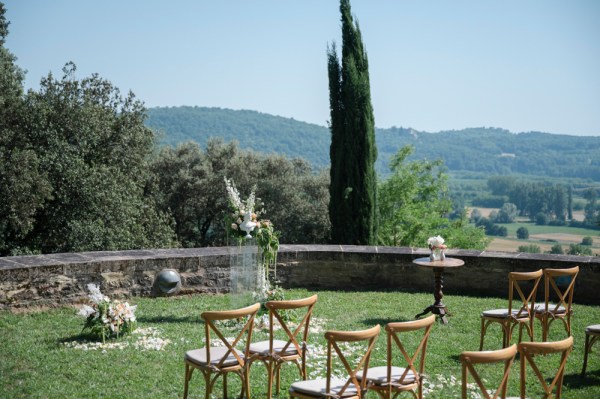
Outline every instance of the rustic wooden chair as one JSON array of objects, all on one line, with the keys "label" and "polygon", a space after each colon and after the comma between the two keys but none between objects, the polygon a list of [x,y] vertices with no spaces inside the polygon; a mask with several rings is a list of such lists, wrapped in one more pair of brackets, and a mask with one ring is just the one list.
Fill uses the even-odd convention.
[{"label": "rustic wooden chair", "polygon": [[[380,325],[361,331],[329,331],[324,334],[327,341],[327,361],[326,378],[301,381],[293,383],[289,390],[290,397],[304,399],[327,398],[361,399],[366,393],[366,380],[365,375],[368,368],[372,349],[380,331]],[[352,355],[359,355],[360,359],[356,362],[350,361],[339,346],[344,343],[360,343],[367,347],[359,352],[355,350]],[[348,377],[344,378],[332,377],[334,352],[343,365]],[[359,381],[358,373],[363,374]]]},{"label": "rustic wooden chair", "polygon": [[[571,336],[561,341],[551,342],[523,342],[518,345],[518,351],[520,355],[520,390],[521,398],[526,398],[526,364],[529,363],[541,385],[544,391],[544,398],[553,398],[552,393],[555,387],[556,389],[555,399],[560,399],[561,397],[565,366],[569,355],[573,347],[573,337]],[[557,354],[560,353],[560,363],[549,386],[542,373],[534,361],[534,356],[541,355]]]},{"label": "rustic wooden chair", "polygon": [[[223,375],[223,398],[227,398],[227,373],[236,373],[242,381],[242,390],[240,398],[246,393],[246,397],[250,398],[250,388],[246,364],[249,354],[249,348],[255,316],[260,308],[260,303],[255,304],[241,309],[222,311],[209,311],[200,314],[205,324],[205,347],[185,352],[185,370],[184,399],[188,396],[188,386],[194,369],[200,370],[204,377],[206,386],[204,398],[209,399],[214,385],[218,378]],[[227,320],[234,320],[239,318],[243,324],[231,343],[218,328],[217,322]],[[217,343],[211,342],[211,330],[218,338]],[[243,351],[236,348],[243,341]]]},{"label": "rustic wooden chair", "polygon": [[[502,347],[506,349],[510,344],[513,328],[519,325],[519,342],[521,341],[523,328],[525,327],[532,342],[534,338],[534,308],[537,289],[542,276],[542,269],[534,272],[509,272],[509,300],[508,309],[497,309],[484,311],[481,315],[481,322],[480,351],[483,349],[484,337],[488,327],[492,323],[498,323],[501,325],[503,334],[503,343]],[[520,302],[513,300],[514,291],[517,291]]]},{"label": "rustic wooden chair", "polygon": [[[542,327],[542,341],[547,342],[550,325],[555,319],[560,319],[563,323],[568,336],[571,336],[571,318],[573,313],[572,308],[572,302],[576,278],[579,271],[579,266],[567,269],[544,269],[545,300],[544,304],[539,304],[535,306],[535,317],[541,321]],[[556,295],[557,299],[556,304],[550,302],[550,296]],[[566,284],[560,284],[560,279],[567,279],[570,281]]]},{"label": "rustic wooden chair", "polygon": [[[250,355],[249,370],[254,361],[258,360],[264,363],[267,369],[268,377],[267,397],[271,399],[273,379],[276,375],[276,395],[280,389],[280,367],[286,362],[293,362],[298,368],[302,379],[306,380],[307,376],[306,369],[306,352],[310,321],[313,309],[317,301],[318,296],[314,295],[307,298],[295,300],[269,301],[264,304],[269,311],[269,339],[251,344],[249,348]],[[293,329],[284,319],[282,311],[302,309],[306,310],[299,323]],[[275,339],[275,331],[278,326],[285,335],[285,340]]]},{"label": "rustic wooden chair", "polygon": [[[390,398],[402,392],[410,391],[414,397],[421,399],[424,367],[428,340],[432,326],[435,322],[436,315],[432,315],[424,319],[413,321],[388,323],[385,328],[387,335],[387,366],[373,367],[368,369],[366,375],[368,389],[374,391],[382,398]],[[399,338],[399,334],[423,330],[423,335],[412,355]],[[402,363],[405,367],[394,366],[398,353],[402,355]]]},{"label": "rustic wooden chair", "polygon": [[[511,347],[492,351],[468,351],[464,352],[460,355],[460,359],[462,366],[462,399],[467,399],[468,376],[471,374],[482,394],[484,399],[490,399],[505,398],[508,384],[509,374],[517,352],[517,347],[514,343]],[[485,387],[484,382],[480,375],[474,367],[479,364],[491,364],[493,363],[504,363],[504,373],[500,383],[495,391],[490,391]]]},{"label": "rustic wooden chair", "polygon": [[584,360],[581,375],[585,377],[585,372],[587,367],[588,355],[591,351],[592,347],[596,341],[600,338],[600,324],[596,324],[598,325],[593,325],[586,327],[586,339],[585,343]]}]

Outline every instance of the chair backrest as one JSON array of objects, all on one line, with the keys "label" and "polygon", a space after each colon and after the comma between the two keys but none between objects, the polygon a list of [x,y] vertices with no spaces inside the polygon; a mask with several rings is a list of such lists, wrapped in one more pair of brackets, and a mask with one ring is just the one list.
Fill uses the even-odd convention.
[{"label": "chair backrest", "polygon": [[[260,303],[255,304],[241,309],[222,311],[207,311],[202,313],[201,316],[205,323],[206,355],[207,363],[211,364],[210,353],[211,355],[210,346],[222,346],[228,349],[220,362],[214,366],[220,369],[231,354],[235,357],[239,365],[243,367],[245,363],[245,359],[248,358],[250,344],[255,316],[260,308]],[[224,336],[215,323],[217,321],[229,320],[242,319],[244,323],[237,335],[231,342]],[[244,359],[240,356],[236,347],[242,339],[244,342]],[[211,330],[215,333],[220,340],[219,345],[211,345]]]},{"label": "chair backrest", "polygon": [[[517,318],[521,319],[527,317],[533,320],[535,301],[537,291],[539,283],[543,274],[542,269],[532,272],[509,272],[509,316]],[[517,291],[519,302],[517,305],[513,304],[514,292]],[[518,313],[516,315],[512,316],[512,311],[518,309]]]},{"label": "chair backrest", "polygon": [[[406,367],[404,372],[397,381],[392,381],[394,383],[401,384],[405,384],[404,379],[410,374],[410,379],[411,383],[419,380],[423,374],[428,340],[432,326],[435,322],[436,316],[432,315],[424,319],[404,322],[396,322],[388,323],[385,329],[387,333],[387,357],[388,381],[392,380],[392,375],[391,371],[392,367],[394,349],[399,350],[403,356]],[[424,332],[421,340],[412,354],[407,351],[405,346],[400,339],[398,334],[422,329]],[[420,354],[421,355],[418,364],[419,369],[415,369],[415,363]]]},{"label": "chair backrest", "polygon": [[[520,371],[521,397],[524,398],[526,394],[526,364],[529,363],[537,377],[545,393],[544,398],[552,398],[552,392],[556,386],[556,399],[561,398],[562,384],[564,375],[564,371],[567,359],[573,347],[573,337],[571,336],[561,341],[551,342],[525,342],[519,343],[518,348],[520,356],[521,367]],[[559,353],[561,354],[560,362],[553,379],[549,386],[535,362],[535,355],[545,355]]]},{"label": "chair backrest", "polygon": [[[304,353],[300,350],[306,347],[310,321],[313,309],[318,299],[317,294],[307,298],[295,300],[269,301],[264,304],[269,311],[270,324],[269,327],[269,347],[270,353],[273,353],[274,330],[275,326],[274,319],[276,319],[287,337],[287,342],[278,353],[284,353],[289,352],[289,347],[294,347],[298,353]],[[286,322],[282,314],[281,310],[291,310],[305,308],[307,309],[301,320],[292,331]],[[302,332],[301,342],[300,344],[298,336]]]},{"label": "chair backrest", "polygon": [[[562,305],[568,314],[571,310],[575,281],[579,271],[579,266],[575,267],[566,269],[544,269],[545,291],[545,305],[544,310],[547,312],[557,312]],[[556,304],[552,309],[548,309],[551,293],[557,296]],[[570,280],[565,289],[563,284],[558,284],[557,279],[563,278],[570,277]]]},{"label": "chair backrest", "polygon": [[[467,399],[467,385],[469,372],[472,375],[482,394],[485,399],[495,399],[499,397],[505,397],[510,370],[517,352],[517,344],[511,346],[503,349],[491,351],[468,351],[464,352],[460,355],[460,359],[462,366],[462,399]],[[491,363],[504,363],[504,373],[500,383],[492,396],[484,384],[481,377],[475,368],[475,364],[489,364]]]},{"label": "chair backrest", "polygon": [[[369,365],[371,353],[380,330],[380,325],[376,326],[366,330],[356,331],[328,331],[324,334],[327,341],[327,372],[326,395],[331,394],[332,360],[333,350],[343,365],[348,375],[348,379],[342,387],[333,394],[342,397],[351,385],[356,389],[358,397],[362,397],[366,389],[366,376]],[[358,362],[351,362],[340,347],[340,343],[355,343],[361,341],[366,343],[366,348],[363,352]],[[359,370],[363,373],[360,382],[357,376]],[[355,351],[351,354],[356,355]]]}]

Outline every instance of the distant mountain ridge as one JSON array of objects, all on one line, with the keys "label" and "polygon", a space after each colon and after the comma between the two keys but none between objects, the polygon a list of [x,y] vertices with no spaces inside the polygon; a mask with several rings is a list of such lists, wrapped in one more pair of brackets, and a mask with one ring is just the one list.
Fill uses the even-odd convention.
[{"label": "distant mountain ridge", "polygon": [[[491,175],[512,174],[523,174],[541,176],[587,178],[600,182],[600,137],[586,137],[534,132],[516,134],[500,128],[471,128],[460,130],[441,131],[436,133],[420,132],[413,129],[392,127],[388,129],[375,129],[378,152],[377,171],[382,175],[389,173],[389,159],[403,146],[411,143],[415,148],[414,159],[443,159],[449,171],[483,172]],[[148,108],[146,125],[162,134],[161,144],[173,146],[188,141],[194,141],[203,146],[210,137],[221,137],[226,141],[237,140],[242,148],[267,153],[281,153],[291,157],[302,157],[318,169],[329,166],[330,133],[329,128],[255,111],[183,106]]]}]

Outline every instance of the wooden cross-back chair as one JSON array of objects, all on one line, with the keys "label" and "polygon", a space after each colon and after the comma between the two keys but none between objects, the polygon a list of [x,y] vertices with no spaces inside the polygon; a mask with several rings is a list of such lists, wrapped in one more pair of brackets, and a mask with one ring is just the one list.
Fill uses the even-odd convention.
[{"label": "wooden cross-back chair", "polygon": [[[269,311],[269,339],[251,344],[249,350],[250,354],[249,369],[254,361],[258,360],[264,363],[267,369],[268,376],[267,397],[271,399],[273,379],[276,376],[276,395],[280,389],[280,367],[286,362],[292,362],[298,367],[302,380],[307,379],[306,364],[306,355],[308,334],[311,316],[318,297],[317,294],[307,298],[295,300],[269,301],[264,304]],[[293,327],[287,323],[282,311],[306,309],[300,321]],[[276,326],[281,327],[285,340],[275,339]]]},{"label": "wooden cross-back chair", "polygon": [[[518,345],[518,351],[520,355],[520,390],[521,398],[526,398],[526,366],[528,363],[533,370],[544,392],[544,398],[551,399],[549,398],[561,399],[562,389],[565,367],[568,357],[573,347],[573,337],[571,336],[561,341],[551,342],[523,342]],[[560,353],[560,362],[558,367],[550,384],[547,383],[544,376],[535,362],[535,356],[540,355],[547,355]],[[556,387],[556,393],[554,397],[552,393]]]},{"label": "wooden cross-back chair", "polygon": [[[509,302],[508,309],[497,309],[484,311],[481,315],[481,322],[480,351],[483,349],[484,339],[488,326],[493,323],[498,323],[502,326],[503,340],[502,348],[509,347],[513,330],[519,324],[519,342],[521,341],[523,327],[527,330],[530,340],[534,340],[534,326],[535,300],[538,286],[542,276],[542,269],[534,272],[509,272]],[[518,300],[513,300],[515,290],[518,295]]]},{"label": "wooden cross-back chair", "polygon": [[[468,375],[472,375],[484,399],[490,399],[505,398],[511,368],[517,352],[517,347],[514,343],[511,347],[493,351],[468,351],[464,352],[460,355],[460,359],[462,366],[462,390],[461,399],[467,399]],[[504,363],[504,373],[499,385],[495,391],[489,391],[484,384],[483,380],[476,369],[476,365],[481,364],[491,364],[493,363]]]},{"label": "wooden cross-back chair", "polygon": [[[327,367],[325,379],[306,380],[293,383],[289,390],[290,397],[304,399],[327,398],[362,399],[366,393],[366,371],[369,365],[372,350],[381,327],[377,325],[369,329],[360,331],[329,331],[324,334],[327,341]],[[357,362],[351,361],[340,347],[341,343],[357,343],[362,342],[366,348],[360,352],[354,351],[352,355],[361,357]],[[341,378],[333,377],[333,362],[334,354],[344,366],[344,370],[347,374],[347,378]],[[359,377],[359,373],[363,374]]]},{"label": "wooden cross-back chair", "polygon": [[[544,304],[540,304],[536,305],[535,317],[541,321],[542,327],[542,341],[547,341],[550,326],[554,320],[558,319],[562,321],[568,336],[571,336],[571,318],[573,313],[572,308],[572,303],[576,278],[579,271],[579,266],[567,269],[544,269],[544,275],[545,295]],[[560,279],[568,279],[570,280],[566,286],[556,281]],[[555,295],[557,299],[555,304],[550,302],[550,298]]]},{"label": "wooden cross-back chair", "polygon": [[584,376],[586,371],[588,359],[588,355],[591,351],[592,347],[597,340],[600,339],[600,323],[595,325],[591,325],[586,327],[585,333],[586,335],[584,353],[584,358],[581,375]]},{"label": "wooden cross-back chair", "polygon": [[[374,391],[382,398],[388,398],[395,397],[402,392],[410,391],[415,398],[422,399],[422,390],[423,376],[428,340],[432,326],[435,322],[436,316],[432,315],[424,319],[412,321],[388,323],[385,328],[387,337],[387,362],[386,366],[368,368],[366,376],[368,389]],[[406,333],[423,329],[423,334],[416,348],[411,354],[401,340],[399,334]],[[402,363],[404,367],[394,366],[398,351],[402,356]]]},{"label": "wooden cross-back chair", "polygon": [[[227,398],[227,373],[233,373],[239,376],[242,382],[242,390],[240,398],[246,393],[246,397],[250,398],[250,388],[246,364],[249,354],[249,349],[255,316],[260,308],[260,303],[255,304],[241,309],[222,311],[209,311],[200,314],[205,324],[205,347],[185,352],[185,368],[184,399],[188,397],[188,386],[194,369],[201,370],[205,380],[205,398],[209,399],[214,385],[219,376],[223,376],[223,398]],[[216,321],[241,319],[243,324],[234,339],[230,342],[219,329]],[[211,342],[211,331],[218,337]],[[243,351],[236,347],[243,342]]]}]

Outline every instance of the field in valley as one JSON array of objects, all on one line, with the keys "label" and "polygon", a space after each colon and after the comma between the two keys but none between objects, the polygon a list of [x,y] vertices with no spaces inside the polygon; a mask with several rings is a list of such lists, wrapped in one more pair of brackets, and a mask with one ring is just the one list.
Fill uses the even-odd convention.
[{"label": "field in valley", "polygon": [[[534,244],[539,246],[542,252],[549,252],[553,245],[560,244],[565,252],[568,248],[570,244],[581,244],[583,237],[592,237],[593,241],[592,250],[592,254],[600,256],[600,230],[587,229],[564,226],[539,226],[530,222],[526,219],[519,219],[516,223],[504,224],[508,231],[508,237],[494,237],[486,249],[491,251],[518,252],[518,246]],[[525,240],[517,239],[516,234],[517,229],[522,226],[527,228],[529,232],[529,239]],[[477,208],[484,217],[488,217],[491,212],[498,209],[490,208]],[[583,220],[583,211],[575,211],[573,217],[577,220]]]}]

